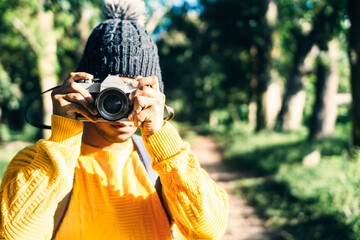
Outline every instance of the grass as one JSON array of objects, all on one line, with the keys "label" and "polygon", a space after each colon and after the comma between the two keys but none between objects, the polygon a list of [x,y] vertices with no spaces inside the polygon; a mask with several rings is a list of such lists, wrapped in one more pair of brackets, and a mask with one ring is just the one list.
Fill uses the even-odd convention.
[{"label": "grass", "polygon": [[15,131],[8,128],[6,124],[0,124],[0,130],[1,138],[2,142],[0,142],[0,182],[7,167],[12,158],[22,149],[30,144],[35,139],[38,134],[38,130],[30,125],[25,125],[24,129]]},{"label": "grass", "polygon": [[[360,158],[352,159],[347,154],[347,143],[348,139],[346,128],[338,132],[333,138],[320,141],[306,141],[306,130],[293,133],[284,133],[262,132],[255,134],[248,130],[248,126],[235,126],[228,134],[220,136],[225,142],[223,146],[226,164],[242,173],[243,178],[233,182],[237,192],[255,206],[261,216],[266,220],[267,226],[274,231],[273,239],[296,239],[300,240],[323,239],[357,239],[360,234]],[[312,167],[305,167],[302,162],[304,156],[316,150],[321,153],[321,160],[319,164]]]},{"label": "grass", "polygon": [[17,142],[5,143],[1,144],[0,147],[0,182],[7,167],[12,158],[22,149],[26,146],[30,144],[29,142],[25,142],[15,141]]}]

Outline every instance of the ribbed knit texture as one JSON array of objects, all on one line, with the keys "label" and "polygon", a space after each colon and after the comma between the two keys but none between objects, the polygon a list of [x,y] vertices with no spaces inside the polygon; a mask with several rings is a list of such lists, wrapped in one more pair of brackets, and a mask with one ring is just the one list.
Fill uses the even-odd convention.
[{"label": "ribbed knit texture", "polygon": [[159,63],[158,51],[156,45],[147,31],[134,20],[108,19],[100,24],[94,29],[87,42],[82,58],[76,71],[82,71],[93,74],[96,78],[104,78],[110,74],[134,78],[138,76],[146,77],[151,76],[158,76],[160,90],[163,91],[163,85]]},{"label": "ribbed knit texture", "polygon": [[73,197],[70,204],[66,215],[55,239],[104,239],[108,240],[117,239],[171,239],[171,233],[169,224],[165,213],[157,194],[148,177],[145,169],[138,156],[130,139],[124,149],[120,151],[98,149],[85,145],[82,146],[82,155],[79,159],[76,169]]},{"label": "ribbed knit texture", "polygon": [[[130,140],[124,149],[118,151],[99,149],[84,145],[80,153],[82,125],[79,121],[53,116],[52,120],[53,132],[51,140],[38,142],[35,146],[25,149],[14,158],[8,167],[1,185],[1,215],[0,238],[11,239],[50,239],[53,229],[53,216],[59,201],[73,188],[74,170],[76,171],[73,195],[68,210],[55,239],[171,239],[170,227],[156,192]],[[189,145],[183,142],[171,124],[166,123],[163,128],[152,136],[144,137],[145,145],[153,160],[153,167],[158,173],[162,181],[165,200],[180,231],[189,239],[219,239],[226,228],[228,213],[228,202],[226,193],[216,185],[200,167],[195,155],[190,151]]]},{"label": "ribbed knit texture", "polygon": [[1,183],[0,193],[1,199],[1,212],[0,237],[7,239],[37,239],[50,239],[52,234],[53,222],[53,218],[58,202],[72,189],[75,165],[80,153],[80,148],[83,124],[79,121],[52,116],[52,123],[53,133],[49,141],[41,140],[35,146],[29,147],[20,152],[10,163],[5,173]]}]

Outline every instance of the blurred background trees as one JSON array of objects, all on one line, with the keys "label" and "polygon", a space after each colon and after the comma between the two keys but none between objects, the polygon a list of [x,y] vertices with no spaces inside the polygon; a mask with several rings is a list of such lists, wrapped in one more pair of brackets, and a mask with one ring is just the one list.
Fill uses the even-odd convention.
[{"label": "blurred background trees", "polygon": [[169,98],[177,103],[180,119],[200,123],[207,122],[214,126],[241,121],[249,122],[258,131],[265,128],[286,131],[298,130],[302,126],[308,126],[310,139],[327,137],[333,134],[337,117],[338,92],[349,93],[349,68],[347,56],[347,33],[350,23],[346,9],[347,1],[311,1],[303,0],[295,1],[285,0],[271,1],[267,0],[245,1],[225,0],[221,1],[202,1],[198,4],[193,5],[186,3],[180,7],[174,7],[167,15],[159,31],[160,39],[158,43],[162,59],[163,73],[169,80],[167,87]]},{"label": "blurred background trees", "polygon": [[356,11],[360,5],[359,1],[349,0],[348,5],[348,14],[352,24],[349,31],[348,50],[351,68],[351,89],[353,100],[351,106],[351,118],[353,125],[351,138],[354,146],[360,146],[360,110],[359,106],[360,94],[360,63],[359,59],[360,49],[360,34],[359,27],[360,20],[359,16]]},{"label": "blurred background trees", "polygon": [[[63,79],[69,71],[73,71],[74,67],[81,56],[81,51],[90,32],[93,24],[100,18],[96,17],[99,12],[98,8],[91,7],[92,2],[66,1],[15,1],[1,1],[0,6],[1,30],[2,36],[0,42],[0,46],[2,50],[0,54],[0,62],[3,66],[2,71],[3,79],[9,78],[11,83],[19,87],[23,95],[15,97],[10,91],[10,99],[13,103],[15,98],[17,99],[17,104],[9,105],[9,102],[3,101],[1,106],[3,113],[1,122],[8,126],[13,130],[22,130],[25,124],[23,115],[24,109],[29,101],[41,92],[46,90],[58,84],[59,79]],[[52,111],[51,99],[44,95],[43,101],[38,101],[30,115],[32,119],[49,124]],[[99,1],[93,4],[99,5]],[[35,133],[35,136],[39,136],[39,133]]]},{"label": "blurred background trees", "polygon": [[[309,139],[332,136],[337,118],[337,97],[339,91],[349,93],[350,68],[346,54],[348,42],[348,31],[351,24],[347,12],[347,1],[269,0],[239,1],[232,0],[212,1],[167,1],[153,0],[146,2],[150,16],[146,26],[158,43],[168,99],[176,109],[178,120],[191,122],[195,124],[209,124],[213,127],[224,126],[238,122],[247,122],[257,131],[264,129],[282,131],[296,130],[305,125],[309,130]],[[57,84],[76,68],[88,36],[95,25],[102,17],[100,13],[100,0],[34,1],[13,0],[0,3],[1,31],[3,37],[0,40],[1,51],[0,56],[1,85],[12,87],[1,99],[2,119],[2,131],[15,130],[23,130],[25,124],[22,116],[24,108],[31,98],[43,91]],[[45,94],[43,101],[36,102],[29,115],[34,119],[48,123],[51,113],[51,102]],[[40,133],[35,130],[34,136],[38,138]]]},{"label": "blurred background trees", "polygon": [[[175,109],[177,122],[199,127],[217,135],[224,149],[224,160],[234,169],[245,172],[248,177],[239,184],[242,194],[255,204],[271,226],[285,231],[287,235],[276,239],[358,239],[360,232],[359,154],[360,138],[360,20],[358,12],[360,2],[355,0],[260,0],[244,1],[234,0],[147,0],[146,4],[149,15],[146,27],[157,42],[168,104]],[[103,17],[100,10],[101,0],[0,0],[0,144],[17,140],[34,142],[41,137],[46,137],[49,131],[43,132],[25,123],[24,110],[30,100],[45,90],[58,84],[76,69],[87,39],[92,29]],[[45,95],[33,103],[28,115],[33,121],[48,123],[52,111],[50,95]],[[4,170],[10,158],[4,153],[10,150],[6,149],[0,153],[0,172]]]}]

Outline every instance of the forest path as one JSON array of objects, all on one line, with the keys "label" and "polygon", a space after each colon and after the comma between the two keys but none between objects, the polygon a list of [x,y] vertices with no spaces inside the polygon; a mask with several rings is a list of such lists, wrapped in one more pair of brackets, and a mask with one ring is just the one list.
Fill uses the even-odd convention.
[{"label": "forest path", "polygon": [[244,199],[235,194],[234,188],[231,185],[231,181],[242,177],[239,174],[228,170],[222,162],[222,155],[215,141],[210,136],[199,136],[191,145],[192,150],[196,153],[202,167],[206,170],[213,180],[228,193],[230,205],[229,223],[227,230],[222,239],[223,240],[270,240],[270,232],[264,228],[264,221],[257,216],[254,208],[247,203]]}]

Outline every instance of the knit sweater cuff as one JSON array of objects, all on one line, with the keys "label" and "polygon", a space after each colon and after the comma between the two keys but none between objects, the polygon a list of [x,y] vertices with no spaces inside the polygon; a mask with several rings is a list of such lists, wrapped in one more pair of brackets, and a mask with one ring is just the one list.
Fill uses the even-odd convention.
[{"label": "knit sweater cuff", "polygon": [[74,144],[78,144],[81,140],[81,138],[83,130],[83,123],[80,121],[63,117],[56,115],[52,115],[51,120],[51,130],[52,132],[50,137],[49,140],[50,141],[56,142],[66,146],[74,146]]},{"label": "knit sweater cuff", "polygon": [[167,159],[177,154],[184,148],[186,144],[182,140],[174,126],[172,126],[169,122],[165,122],[164,126],[157,132],[155,134],[147,136],[143,136],[143,139],[146,144],[147,151],[154,156],[156,161],[159,161]]}]

